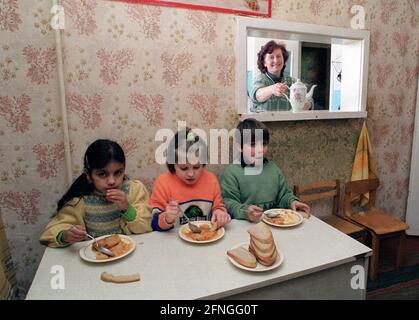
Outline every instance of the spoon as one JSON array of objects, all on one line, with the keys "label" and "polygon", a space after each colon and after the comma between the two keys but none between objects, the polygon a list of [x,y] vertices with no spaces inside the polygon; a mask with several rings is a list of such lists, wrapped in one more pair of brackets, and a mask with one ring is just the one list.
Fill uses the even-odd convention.
[{"label": "spoon", "polygon": [[273,212],[269,212],[265,213],[266,216],[270,218],[273,218],[281,214],[280,213],[279,211],[271,211]]},{"label": "spoon", "polygon": [[188,222],[188,226],[193,233],[201,233],[201,229],[199,228],[200,227],[190,222]]},{"label": "spoon", "polygon": [[179,210],[183,213],[184,218],[188,221],[188,226],[190,230],[194,233],[201,233],[201,231],[200,227],[195,224],[191,222],[190,221],[188,217],[183,212],[180,208],[179,206]]},{"label": "spoon", "polygon": [[99,246],[98,242],[97,242],[96,238],[95,238],[87,233],[86,234],[87,236],[93,240],[95,244],[95,248],[100,252],[108,256],[113,257],[116,255],[110,250],[102,246]]},{"label": "spoon", "polygon": [[188,222],[188,226],[190,230],[194,233],[201,233],[201,231],[200,227],[195,224],[191,222],[190,221],[188,217],[181,211],[183,210],[179,210],[183,213],[183,215]]},{"label": "spoon", "polygon": [[192,223],[185,213],[183,211],[179,205],[178,204],[178,209],[182,214],[185,219],[188,223],[188,226],[190,230],[194,233],[201,233],[201,231],[200,227]]}]

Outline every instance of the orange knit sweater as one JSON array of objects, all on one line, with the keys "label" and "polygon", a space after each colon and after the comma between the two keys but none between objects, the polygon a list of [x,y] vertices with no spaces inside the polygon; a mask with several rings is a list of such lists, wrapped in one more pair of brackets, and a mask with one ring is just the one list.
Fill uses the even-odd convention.
[{"label": "orange knit sweater", "polygon": [[[191,221],[196,220],[211,220],[211,214],[214,210],[219,209],[226,211],[221,194],[219,183],[216,176],[212,173],[203,169],[197,182],[193,185],[187,185],[179,178],[174,174],[167,172],[161,175],[157,178],[153,187],[152,194],[150,200],[150,205],[153,211],[153,217],[152,224],[153,230],[157,230],[161,231],[170,229],[172,226],[166,223],[164,217],[161,213],[164,212],[167,205],[170,200],[177,200],[180,206],[181,210]],[[178,223],[182,224],[187,221],[180,212]]]}]

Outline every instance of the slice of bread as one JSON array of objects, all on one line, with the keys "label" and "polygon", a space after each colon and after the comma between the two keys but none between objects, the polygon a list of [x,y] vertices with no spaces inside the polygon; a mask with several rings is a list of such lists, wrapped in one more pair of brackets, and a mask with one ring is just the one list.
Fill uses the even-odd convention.
[{"label": "slice of bread", "polygon": [[251,247],[256,256],[264,259],[268,259],[274,255],[276,251],[276,248],[274,244],[272,244],[270,249],[267,251],[260,251],[258,247],[254,245],[254,243],[251,239],[249,246],[250,247]]},{"label": "slice of bread", "polygon": [[260,222],[248,229],[248,233],[249,233],[251,237],[255,238],[259,241],[266,244],[269,244],[273,242],[273,238],[272,233],[269,227],[263,222]]},{"label": "slice of bread", "polygon": [[258,239],[251,236],[250,238],[250,242],[253,246],[256,249],[263,254],[269,255],[273,253],[272,252],[275,246],[275,244],[273,240],[269,243],[263,243],[258,240]]},{"label": "slice of bread", "polygon": [[257,264],[257,261],[255,256],[247,250],[241,246],[227,251],[227,255],[237,262],[238,263],[246,267],[251,268],[256,268]]},{"label": "slice of bread", "polygon": [[258,262],[263,265],[267,267],[271,266],[272,265],[276,262],[277,257],[277,253],[275,253],[275,257],[271,260],[267,261],[260,259],[258,259]]},{"label": "slice of bread", "polygon": [[275,248],[270,256],[263,256],[259,254],[258,253],[250,243],[249,247],[249,251],[253,254],[254,254],[258,262],[266,266],[269,266],[275,263],[276,259],[278,254],[276,248]]},{"label": "slice of bread", "polygon": [[268,259],[275,253],[276,249],[274,245],[273,245],[269,251],[263,252],[258,249],[254,244],[251,240],[249,246],[251,246],[253,250],[256,254],[257,256],[262,258],[264,259]]},{"label": "slice of bread", "polygon": [[130,275],[113,275],[106,272],[102,272],[101,275],[101,280],[105,282],[122,283],[128,283],[138,281],[140,281],[140,276],[138,273]]}]

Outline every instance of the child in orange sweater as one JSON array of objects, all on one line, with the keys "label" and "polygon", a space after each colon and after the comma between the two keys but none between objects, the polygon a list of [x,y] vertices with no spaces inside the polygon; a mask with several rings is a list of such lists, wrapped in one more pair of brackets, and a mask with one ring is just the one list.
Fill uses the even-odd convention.
[{"label": "child in orange sweater", "polygon": [[172,228],[176,222],[183,224],[189,221],[208,220],[220,227],[230,222],[231,218],[227,212],[222,199],[219,183],[215,175],[204,169],[203,161],[193,161],[189,162],[192,151],[198,146],[200,151],[206,155],[206,143],[189,128],[185,128],[177,133],[169,144],[167,165],[169,172],[163,174],[158,177],[154,184],[150,200],[150,204],[153,213],[152,226],[153,230],[166,231]]}]

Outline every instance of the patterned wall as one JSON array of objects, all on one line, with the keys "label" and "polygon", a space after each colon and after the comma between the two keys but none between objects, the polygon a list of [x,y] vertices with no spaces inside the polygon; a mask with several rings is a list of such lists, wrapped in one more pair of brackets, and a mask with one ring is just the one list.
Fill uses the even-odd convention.
[{"label": "patterned wall", "polygon": [[[142,179],[150,189],[155,177],[166,169],[154,162],[154,133],[161,127],[176,129],[178,120],[185,120],[190,127],[231,129],[236,123],[234,87],[235,75],[234,61],[235,15],[155,6],[136,5],[102,0],[62,0],[66,15],[62,41],[66,95],[74,177],[80,173],[82,156],[88,144],[100,136],[115,139],[123,145],[128,159],[127,168],[130,176]],[[67,188],[63,143],[63,128],[60,107],[54,32],[49,25],[52,2],[48,0],[0,0],[0,207],[17,270],[20,288],[25,292],[31,283],[44,249],[38,243],[39,235],[56,207],[56,202]],[[363,5],[366,13],[366,29],[371,30],[371,44],[368,93],[368,125],[377,158],[382,185],[378,197],[379,204],[403,219],[406,206],[418,71],[417,0],[273,0],[273,19],[278,19],[350,28],[350,8],[355,4]],[[312,180],[338,178],[348,180],[362,120],[325,120],[269,123],[273,136],[270,146],[271,156],[283,169],[291,184]],[[223,166],[209,166],[215,173],[222,172]]]}]

